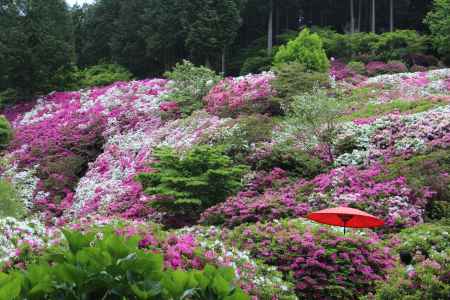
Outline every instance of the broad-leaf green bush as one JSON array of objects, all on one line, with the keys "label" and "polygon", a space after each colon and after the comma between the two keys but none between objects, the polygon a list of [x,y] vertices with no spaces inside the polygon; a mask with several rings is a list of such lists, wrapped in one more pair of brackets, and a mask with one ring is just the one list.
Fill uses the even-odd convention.
[{"label": "broad-leaf green bush", "polygon": [[2,115],[0,115],[0,150],[3,149],[5,149],[9,144],[12,138],[13,132],[10,124],[8,120]]},{"label": "broad-leaf green bush", "polygon": [[18,197],[14,188],[10,183],[0,178],[0,217],[21,217],[24,212],[24,208]]},{"label": "broad-leaf green bush", "polygon": [[431,33],[433,46],[440,54],[449,58],[450,56],[450,17],[450,0],[433,0],[433,8],[428,14],[425,21],[429,28]]},{"label": "broad-leaf green bush", "polygon": [[283,107],[288,107],[293,97],[305,93],[312,92],[315,86],[324,88],[330,85],[329,75],[327,73],[319,72],[308,72],[306,68],[303,64],[296,62],[278,64],[274,69],[276,76],[272,83],[273,88],[277,91],[276,96],[273,97],[276,102],[280,103]]},{"label": "broad-leaf green bush", "polygon": [[202,211],[224,200],[242,187],[241,178],[248,168],[243,165],[235,165],[230,157],[223,154],[223,149],[209,146],[196,146],[186,153],[180,154],[170,148],[159,148],[152,153],[156,160],[151,166],[156,172],[139,174],[138,179],[142,184],[147,194],[156,196],[156,199],[152,202],[152,206],[165,213],[163,221],[166,225],[176,226],[195,223]]},{"label": "broad-leaf green bush", "polygon": [[203,108],[203,97],[205,97],[213,86],[217,84],[222,78],[214,72],[214,71],[202,66],[196,66],[188,61],[183,61],[182,63],[178,63],[172,70],[165,73],[164,76],[172,81],[169,85],[172,91],[165,96],[166,100],[178,102],[181,112],[185,116],[189,115],[194,111]]},{"label": "broad-leaf green bush", "polygon": [[205,299],[238,300],[246,300],[250,299],[242,290],[234,285],[235,277],[234,269],[228,268],[218,268],[208,265],[201,271],[196,270],[188,271],[164,269],[163,256],[139,248],[140,237],[134,236],[126,238],[116,234],[114,228],[107,227],[97,234],[90,232],[85,234],[75,231],[63,230],[68,246],[58,246],[46,251],[38,263],[30,264],[25,271],[13,271],[8,274],[0,273],[0,300],[37,299],[55,299],[74,300],[78,299],[131,300],[165,300],[182,299],[201,300]]},{"label": "broad-leaf green bush", "polygon": [[274,59],[274,64],[277,65],[283,63],[298,62],[304,65],[307,71],[326,72],[330,65],[329,61],[325,52],[321,38],[317,34],[309,32],[309,29],[305,28],[299,34],[297,38],[288,42],[287,45],[282,45],[276,53]]}]

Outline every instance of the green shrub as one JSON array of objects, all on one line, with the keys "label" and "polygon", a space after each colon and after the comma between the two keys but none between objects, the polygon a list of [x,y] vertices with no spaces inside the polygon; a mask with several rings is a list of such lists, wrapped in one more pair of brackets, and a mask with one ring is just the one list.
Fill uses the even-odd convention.
[{"label": "green shrub", "polygon": [[18,100],[17,90],[9,88],[8,89],[0,91],[0,109],[4,108],[7,105],[14,104],[16,100]]},{"label": "green shrub", "polygon": [[11,184],[4,180],[0,178],[0,217],[19,217],[23,216],[24,208],[17,196],[16,192],[14,188]]},{"label": "green shrub", "polygon": [[288,124],[297,130],[299,137],[307,149],[308,147],[310,151],[314,150],[317,146],[324,151],[324,154],[330,162],[334,161],[333,149],[337,140],[337,134],[341,125],[339,121],[343,113],[343,106],[342,102],[336,98],[330,97],[327,92],[316,87],[311,93],[305,94],[300,96],[294,97],[294,100],[290,106]]},{"label": "green shrub", "polygon": [[270,171],[277,167],[287,171],[289,176],[297,178],[312,178],[324,171],[323,162],[315,156],[309,154],[302,150],[287,144],[277,144],[267,156],[260,158],[256,161],[254,161],[255,169],[260,170]]},{"label": "green shrub", "polygon": [[82,88],[97,86],[101,86],[108,85],[115,82],[120,81],[128,81],[132,78],[132,74],[128,70],[121,66],[116,64],[103,64],[91,67],[78,71],[77,77],[79,78],[79,83]]},{"label": "green shrub", "polygon": [[450,218],[450,176],[445,175],[450,173],[450,150],[440,150],[425,154],[415,156],[407,160],[403,159],[398,159],[388,165],[389,172],[392,178],[400,176],[406,177],[409,186],[413,187],[419,193],[424,187],[428,187],[434,192],[426,207],[425,216],[427,220],[433,220],[446,219]]},{"label": "green shrub", "polygon": [[352,61],[348,63],[347,66],[349,69],[357,73],[358,74],[363,75],[366,73],[365,64],[362,62],[356,61]]},{"label": "green shrub", "polygon": [[449,19],[450,11],[450,0],[433,0],[433,8],[428,14],[425,20],[425,22],[428,26],[430,30],[432,38],[432,44],[435,49],[443,56],[450,57],[450,17]]},{"label": "green shrub", "polygon": [[327,72],[330,64],[325,52],[323,48],[323,44],[320,37],[316,34],[310,33],[309,29],[306,28],[300,32],[297,38],[288,42],[287,45],[282,45],[276,53],[274,59],[274,63],[275,65],[292,62],[298,62],[304,65],[308,71]]},{"label": "green shrub", "polygon": [[267,116],[258,114],[238,117],[236,124],[228,131],[224,135],[219,137],[215,142],[223,146],[225,154],[232,158],[236,162],[244,162],[251,150],[251,146],[259,142],[270,141],[274,124],[273,119]]},{"label": "green shrub", "polygon": [[442,224],[437,223],[433,224],[425,224],[402,230],[398,235],[401,242],[397,247],[398,251],[406,251],[413,254],[417,252],[423,255],[427,258],[436,258],[446,256],[447,252],[450,248],[450,226]]},{"label": "green shrub", "polygon": [[241,69],[240,74],[243,75],[261,73],[270,70],[273,58],[269,56],[265,55],[260,55],[262,56],[256,56],[248,57],[244,62]]},{"label": "green shrub", "polygon": [[203,210],[223,201],[229,196],[241,188],[241,178],[248,168],[243,165],[235,165],[230,157],[223,154],[223,150],[217,147],[205,146],[197,146],[182,155],[169,148],[161,148],[154,151],[153,155],[158,161],[150,165],[157,172],[140,174],[138,178],[148,195],[156,195],[157,199],[152,202],[152,206],[165,213],[164,221],[167,225],[176,226],[195,223]]},{"label": "green shrub", "polygon": [[274,69],[276,76],[272,83],[273,88],[275,89],[277,93],[274,100],[286,108],[287,108],[292,101],[292,97],[307,93],[312,92],[315,86],[324,88],[329,86],[329,76],[327,73],[315,72],[308,72],[303,64],[296,62],[292,62],[290,63],[285,63],[277,65]]},{"label": "green shrub", "polygon": [[163,256],[139,248],[139,236],[127,238],[117,235],[113,227],[107,227],[97,234],[91,232],[84,234],[74,231],[62,230],[67,240],[68,247],[60,246],[47,250],[38,263],[30,264],[25,271],[13,271],[8,274],[0,273],[0,299],[5,300],[28,299],[58,299],[73,300],[77,299],[134,300],[163,300],[182,299],[201,300],[205,299],[242,300],[251,299],[239,288],[234,285],[235,277],[233,268],[218,268],[208,265],[201,271],[164,270]]},{"label": "green shrub", "polygon": [[398,30],[391,32],[387,32],[380,35],[379,36],[378,40],[371,43],[371,47],[376,54],[378,59],[385,61],[394,60],[400,60],[404,58],[409,54],[418,53],[422,53],[426,51],[426,38],[420,35],[414,30]]},{"label": "green shrub", "polygon": [[390,274],[388,281],[380,283],[376,291],[375,299],[384,300],[397,300],[409,299],[413,300],[430,299],[449,299],[450,295],[450,261],[449,257],[450,241],[450,226],[438,224],[424,224],[412,228],[404,229],[398,236],[400,243],[397,247],[397,251],[404,251],[409,252],[413,256],[414,272],[408,273],[403,266],[399,266],[395,271]]},{"label": "green shrub", "polygon": [[171,72],[170,70],[163,75],[173,82],[169,85],[172,89],[170,93],[165,96],[168,101],[176,101],[180,107],[181,113],[185,116],[189,115],[194,111],[203,108],[203,97],[207,95],[210,89],[221,80],[221,76],[217,75],[214,71],[202,66],[198,67],[187,61],[183,61],[183,63],[178,63]]},{"label": "green shrub", "polygon": [[330,28],[316,27],[312,27],[311,31],[318,34],[321,38],[323,42],[323,46],[326,53],[328,57],[332,57],[346,60],[352,57],[353,53],[353,47],[352,42],[348,35],[338,33]]},{"label": "green shrub", "polygon": [[12,138],[13,132],[10,124],[8,120],[2,115],[0,115],[0,150],[3,149],[5,149],[9,144]]}]

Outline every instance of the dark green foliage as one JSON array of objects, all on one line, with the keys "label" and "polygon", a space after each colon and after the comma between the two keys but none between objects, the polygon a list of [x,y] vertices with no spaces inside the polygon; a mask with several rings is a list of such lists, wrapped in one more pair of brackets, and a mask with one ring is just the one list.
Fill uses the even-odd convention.
[{"label": "dark green foliage", "polygon": [[277,93],[274,99],[286,108],[292,100],[292,97],[306,93],[312,92],[312,91],[315,86],[320,87],[325,87],[329,86],[329,76],[327,73],[315,72],[308,72],[306,68],[303,64],[296,62],[277,65],[274,69],[276,77],[271,83]]},{"label": "dark green foliage", "polygon": [[16,194],[14,187],[8,182],[0,178],[0,217],[21,217],[24,212],[24,208]]},{"label": "dark green foliage", "polygon": [[5,0],[1,2],[0,17],[0,56],[1,60],[0,73],[0,86],[5,85],[17,91],[17,96],[22,99],[27,99],[39,93],[45,93],[52,89],[51,81],[54,73],[59,69],[69,65],[74,59],[74,52],[71,20],[67,6],[64,0],[21,0],[17,1]]},{"label": "dark green foliage", "polygon": [[440,150],[427,154],[415,156],[408,160],[403,159],[399,159],[388,166],[391,176],[405,176],[408,182],[409,186],[416,188],[418,191],[424,187],[429,187],[434,193],[426,208],[426,217],[431,220],[442,219],[448,219],[450,216],[450,177],[446,174],[450,173],[450,150]]},{"label": "dark green foliage", "polygon": [[249,298],[241,289],[234,286],[234,271],[230,268],[218,268],[208,265],[201,271],[164,270],[163,259],[162,255],[139,249],[138,243],[140,239],[138,236],[127,238],[119,236],[112,227],[107,227],[96,234],[90,232],[85,234],[75,231],[64,230],[68,247],[60,246],[47,250],[38,263],[29,265],[25,271],[13,271],[8,274],[0,273],[0,299],[9,300],[28,299],[32,300],[45,299],[63,299],[67,300],[88,299],[121,300],[125,299],[134,300],[161,300],[184,299],[201,300],[205,299],[232,300],[248,300]]},{"label": "dark green foliage", "polygon": [[375,53],[377,59],[380,59],[385,61],[394,60],[400,60],[404,58],[409,54],[418,53],[423,53],[427,50],[426,47],[426,38],[413,30],[399,30],[392,32],[387,32],[379,35],[377,41],[372,43],[371,47]]},{"label": "dark green foliage", "polygon": [[329,61],[323,48],[323,44],[320,37],[316,34],[311,32],[306,28],[299,33],[297,38],[288,42],[287,45],[282,45],[278,50],[274,58],[274,64],[276,65],[284,63],[295,62],[303,64],[307,71],[311,71],[326,72],[329,67]]},{"label": "dark green foliage", "polygon": [[79,78],[79,84],[81,88],[85,88],[90,87],[107,85],[113,83],[117,81],[128,81],[132,79],[132,74],[128,70],[121,66],[116,64],[104,64],[102,65],[98,65],[84,69],[78,71],[76,76]]},{"label": "dark green foliage", "polygon": [[145,36],[142,32],[142,26],[144,22],[142,14],[142,10],[148,7],[147,0],[129,0],[122,4],[117,18],[114,23],[115,27],[114,33],[111,38],[111,53],[113,61],[125,66],[134,74],[139,77],[144,77],[155,64],[155,59],[146,48],[147,44],[146,43]]},{"label": "dark green foliage", "polygon": [[169,223],[168,225],[176,226],[195,223],[202,211],[214,205],[223,201],[229,196],[241,188],[241,177],[247,171],[247,167],[243,165],[235,165],[229,157],[223,154],[223,150],[217,147],[205,146],[196,146],[189,151],[181,155],[169,148],[161,148],[154,151],[153,156],[158,160],[150,165],[156,172],[140,174],[138,179],[148,195],[156,195],[158,199],[151,203],[156,208],[166,213],[163,222]]},{"label": "dark green foliage", "polygon": [[450,17],[449,19],[450,11],[450,0],[433,0],[433,8],[431,12],[429,12],[424,22],[428,25],[432,35],[432,40],[433,46],[442,56],[450,57]]},{"label": "dark green foliage", "polygon": [[56,72],[53,78],[55,84],[54,89],[61,91],[64,90],[76,90],[98,86],[103,86],[111,84],[118,81],[131,81],[132,75],[128,70],[121,66],[116,64],[102,64],[89,67],[84,69],[80,69],[76,67],[61,69]]},{"label": "dark green foliage", "polygon": [[287,144],[279,144],[274,147],[269,155],[254,162],[256,169],[270,171],[277,167],[287,171],[289,176],[297,178],[312,178],[324,171],[324,166],[321,160],[299,149]]},{"label": "dark green foliage", "polygon": [[2,115],[0,115],[0,150],[5,149],[9,144],[12,138],[13,132],[10,124],[8,120]]},{"label": "dark green foliage", "polygon": [[426,36],[418,34],[415,30],[397,30],[393,32],[386,32],[381,34],[367,33],[364,32],[352,34],[341,34],[329,29],[315,28],[314,30],[322,38],[325,50],[328,56],[341,59],[348,61],[354,58],[359,58],[366,62],[374,60],[379,60],[386,61],[403,59],[409,55],[413,54],[424,53],[428,51],[428,42]]},{"label": "dark green foliage", "polygon": [[186,35],[185,43],[192,56],[196,58],[202,57],[206,66],[209,66],[212,58],[220,56],[233,41],[240,26],[239,7],[236,1],[232,0],[192,0],[190,1],[183,1],[183,12],[181,15],[183,29]]},{"label": "dark green foliage", "polygon": [[205,67],[197,67],[188,61],[184,61],[181,63],[177,63],[173,70],[165,73],[165,77],[172,81],[170,93],[165,96],[168,101],[173,101],[177,102],[182,112],[183,116],[188,116],[195,110],[201,109],[203,106],[203,98],[215,84],[221,80],[221,77],[211,70]]},{"label": "dark green foliage", "polygon": [[261,72],[270,70],[272,63],[273,57],[267,55],[266,51],[263,50],[261,54],[260,55],[248,57],[244,62],[241,69],[240,74],[242,75],[261,73]]}]

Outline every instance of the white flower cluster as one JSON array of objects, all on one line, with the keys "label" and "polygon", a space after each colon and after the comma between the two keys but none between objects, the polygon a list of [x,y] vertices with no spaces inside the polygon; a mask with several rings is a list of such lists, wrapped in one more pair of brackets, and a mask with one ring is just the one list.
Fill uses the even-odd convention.
[{"label": "white flower cluster", "polygon": [[338,137],[338,141],[350,137],[352,138],[356,149],[351,153],[346,153],[339,156],[335,161],[335,166],[355,165],[368,164],[369,160],[383,155],[383,148],[387,145],[391,143],[391,139],[397,138],[394,141],[394,149],[398,155],[407,151],[415,153],[420,153],[426,151],[429,147],[428,142],[439,138],[440,136],[450,132],[450,104],[424,112],[409,115],[395,116],[385,116],[378,119],[370,124],[358,125],[351,122],[343,125],[341,133]]},{"label": "white flower cluster", "polygon": [[12,258],[18,256],[21,247],[26,245],[30,247],[34,250],[38,250],[55,243],[58,238],[58,231],[54,229],[47,229],[41,222],[36,219],[30,219],[23,221],[18,220],[14,218],[9,217],[0,219],[0,263],[7,261]]}]

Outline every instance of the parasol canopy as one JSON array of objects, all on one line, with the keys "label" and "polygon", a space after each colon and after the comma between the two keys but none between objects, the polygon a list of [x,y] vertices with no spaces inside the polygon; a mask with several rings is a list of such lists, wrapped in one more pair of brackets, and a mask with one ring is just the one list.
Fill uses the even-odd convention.
[{"label": "parasol canopy", "polygon": [[346,227],[357,228],[369,228],[380,227],[384,225],[384,221],[378,218],[363,211],[357,209],[346,207],[336,207],[322,210],[308,214],[307,217],[309,219],[319,223],[337,226],[344,227],[344,233]]}]

